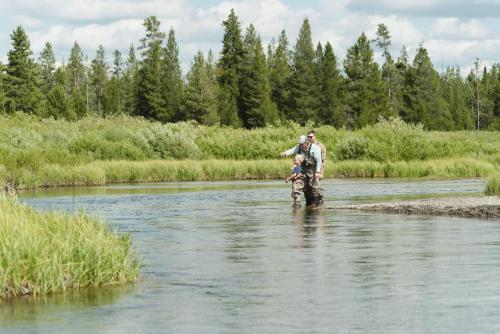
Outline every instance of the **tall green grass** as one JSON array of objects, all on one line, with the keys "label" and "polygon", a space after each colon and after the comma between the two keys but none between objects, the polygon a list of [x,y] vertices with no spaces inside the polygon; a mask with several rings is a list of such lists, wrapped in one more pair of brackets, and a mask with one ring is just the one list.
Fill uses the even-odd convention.
[{"label": "tall green grass", "polygon": [[[19,188],[28,188],[54,186],[70,186],[101,185],[113,183],[192,181],[242,180],[257,179],[274,179],[283,178],[290,174],[291,159],[249,160],[222,160],[211,159],[207,160],[162,160],[140,161],[95,161],[79,166],[70,166],[48,165],[38,171],[31,171],[23,169],[16,182]],[[496,173],[497,166],[489,162],[480,160],[461,158],[449,158],[423,161],[414,161],[382,162],[366,160],[328,161],[325,172],[326,178],[351,177],[394,177],[417,178],[425,177],[434,178],[461,178],[488,177]]]},{"label": "tall green grass", "polygon": [[0,193],[0,300],[26,294],[36,296],[86,288],[133,281],[137,278],[140,266],[131,248],[131,240],[128,235],[116,235],[103,222],[83,214],[75,216],[54,212],[40,213],[25,205],[18,203],[15,199],[6,197]]},{"label": "tall green grass", "polygon": [[[281,125],[249,130],[220,127],[208,127],[190,123],[163,124],[126,116],[117,116],[109,118],[88,117],[74,122],[38,118],[24,114],[0,115],[0,184],[10,183],[17,187],[37,187],[41,186],[103,184],[111,182],[127,182],[269,178],[274,178],[288,172],[289,158],[278,162],[280,152],[295,145],[297,137],[310,129],[289,121]],[[500,165],[500,132],[489,131],[429,132],[419,126],[407,124],[398,119],[381,120],[376,125],[353,131],[324,126],[315,129],[320,140],[327,146],[328,160],[327,177],[341,176],[372,177],[427,177],[464,177],[487,176]]]},{"label": "tall green grass", "polygon": [[487,195],[494,196],[500,196],[500,175],[498,174],[497,174],[487,179],[485,194]]}]

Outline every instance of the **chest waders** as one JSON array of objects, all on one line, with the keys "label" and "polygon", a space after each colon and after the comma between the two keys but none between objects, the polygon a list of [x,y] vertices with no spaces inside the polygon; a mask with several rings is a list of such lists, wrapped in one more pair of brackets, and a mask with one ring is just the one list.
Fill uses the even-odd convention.
[{"label": "chest waders", "polygon": [[316,167],[316,161],[311,151],[312,144],[310,144],[307,150],[303,151],[300,147],[299,150],[299,154],[302,154],[304,158],[302,165],[304,177],[304,186],[303,190],[306,201],[306,206],[314,204],[315,205],[320,205],[323,201],[323,191],[320,187],[319,182],[315,177]]}]

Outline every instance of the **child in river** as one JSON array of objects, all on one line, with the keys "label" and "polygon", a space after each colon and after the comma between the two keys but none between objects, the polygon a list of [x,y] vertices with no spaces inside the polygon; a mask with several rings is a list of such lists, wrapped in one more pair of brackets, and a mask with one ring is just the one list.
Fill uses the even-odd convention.
[{"label": "child in river", "polygon": [[304,186],[302,167],[301,165],[304,160],[304,156],[297,154],[293,160],[294,165],[292,168],[292,174],[285,179],[287,183],[292,180],[292,193],[291,195],[294,200],[293,207],[301,207],[301,194],[303,190]]}]

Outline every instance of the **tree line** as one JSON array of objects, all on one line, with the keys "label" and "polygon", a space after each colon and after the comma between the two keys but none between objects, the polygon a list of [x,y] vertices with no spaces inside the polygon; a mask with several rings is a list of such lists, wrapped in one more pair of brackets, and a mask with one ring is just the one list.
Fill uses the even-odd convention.
[{"label": "tree line", "polygon": [[[30,42],[23,28],[19,25],[11,35],[11,45],[7,65],[0,64],[0,113],[26,112],[41,116],[73,120],[89,115],[129,114],[163,122],[173,122],[193,120],[201,124],[253,128],[290,120],[302,124],[311,121],[319,125],[330,125],[338,128],[357,129],[377,122],[380,117],[399,117],[408,123],[421,123],[425,128],[435,130],[500,129],[500,64],[481,69],[478,58],[468,76],[462,77],[458,67],[449,67],[443,74],[436,71],[425,48],[420,44],[412,61],[404,46],[396,59],[390,54],[391,36],[385,24],[379,24],[375,40],[370,40],[363,32],[347,51],[344,61],[340,65],[330,43],[313,45],[309,20],[303,20],[295,45],[291,48],[284,29],[266,48],[252,23],[243,32],[236,13],[232,9],[226,20],[222,22],[224,30],[221,52],[217,60],[210,50],[206,55],[200,51],[195,55],[187,75],[183,77],[179,57],[179,49],[173,27],[166,34],[160,28],[160,23],[154,15],[144,19],[145,34],[137,48],[131,45],[127,55],[114,50],[112,64],[108,64],[104,47],[100,45],[90,61],[76,41],[73,45],[68,60],[57,67],[53,46],[48,41],[36,60],[30,47]],[[383,55],[383,64],[379,65],[373,57],[377,49]]]}]

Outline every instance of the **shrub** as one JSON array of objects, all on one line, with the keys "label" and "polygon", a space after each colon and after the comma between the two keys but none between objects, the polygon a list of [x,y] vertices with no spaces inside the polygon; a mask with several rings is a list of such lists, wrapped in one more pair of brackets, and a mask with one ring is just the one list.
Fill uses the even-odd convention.
[{"label": "shrub", "polygon": [[36,296],[52,293],[133,281],[138,277],[139,265],[131,248],[131,241],[128,235],[116,235],[103,222],[83,214],[72,216],[56,212],[40,213],[24,205],[18,203],[12,198],[7,198],[0,195],[0,236],[0,257],[1,261],[0,272],[0,299],[29,294]]},{"label": "shrub", "polygon": [[356,134],[351,134],[338,141],[335,152],[338,160],[362,160],[368,158],[370,155],[369,141],[365,138]]},{"label": "shrub", "polygon": [[487,180],[485,194],[488,195],[492,196],[497,195],[495,196],[500,196],[500,175],[496,175],[491,177]]}]

